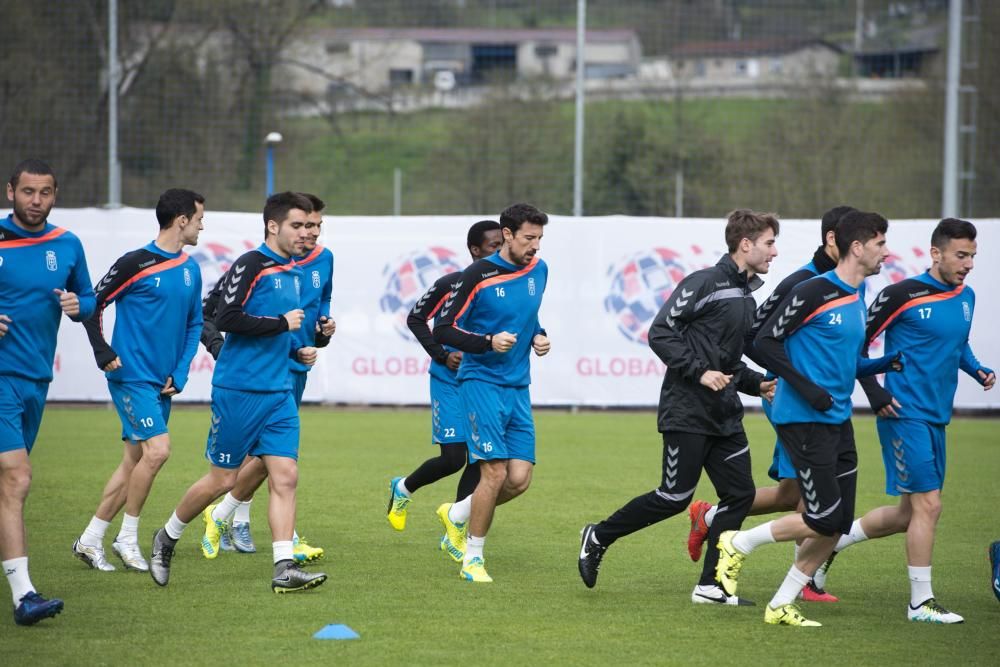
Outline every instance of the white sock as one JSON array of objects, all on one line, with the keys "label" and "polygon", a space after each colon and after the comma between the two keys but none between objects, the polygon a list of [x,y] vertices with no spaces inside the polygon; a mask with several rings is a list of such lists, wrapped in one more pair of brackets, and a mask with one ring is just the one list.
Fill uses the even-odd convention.
[{"label": "white sock", "polygon": [[179,519],[175,511],[171,516],[165,526],[165,532],[170,539],[177,540],[180,538],[184,530],[189,525]]},{"label": "white sock", "polygon": [[772,522],[768,522],[759,526],[746,530],[739,531],[733,539],[733,545],[737,550],[745,555],[749,554],[758,547],[766,544],[775,543],[776,541],[772,534],[771,529]]},{"label": "white sock", "polygon": [[252,499],[244,502],[240,502],[233,517],[233,523],[250,523],[250,508]]},{"label": "white sock", "polygon": [[412,495],[405,485],[406,478],[404,477],[399,480],[396,484],[397,491],[408,498],[410,498]]},{"label": "white sock", "polygon": [[860,518],[853,521],[849,534],[841,535],[834,549],[835,552],[839,552],[845,548],[852,545],[869,539],[862,529]]},{"label": "white sock", "polygon": [[477,537],[469,535],[467,539],[466,549],[464,559],[464,564],[468,564],[472,558],[477,557],[482,558],[485,540],[485,537]]},{"label": "white sock", "polygon": [[449,510],[448,515],[450,520],[457,524],[465,523],[468,520],[471,513],[471,508],[472,494],[460,501],[453,504]]},{"label": "white sock", "polygon": [[273,561],[276,565],[279,562],[286,560],[293,560],[293,544],[291,540],[285,541],[276,541],[272,543],[273,553]]},{"label": "white sock", "polygon": [[139,517],[124,513],[120,530],[116,538],[117,542],[133,544],[137,544],[138,540],[138,531]]},{"label": "white sock", "polygon": [[110,522],[102,520],[94,515],[79,540],[82,545],[93,547],[102,547],[104,538]]},{"label": "white sock", "polygon": [[776,609],[786,604],[793,603],[800,592],[809,581],[810,577],[799,570],[793,565],[788,572],[783,582],[769,604],[772,609]]},{"label": "white sock", "polygon": [[931,579],[931,566],[922,567],[908,566],[908,572],[911,585],[911,601],[910,606],[915,609],[922,603],[929,599],[934,597],[932,590]]},{"label": "white sock", "polygon": [[228,522],[235,512],[241,503],[241,501],[237,500],[231,493],[227,493],[214,509],[212,513],[212,518],[217,521]]},{"label": "white sock", "polygon": [[710,509],[706,511],[704,518],[705,522],[708,527],[711,527],[716,514],[718,510],[717,506],[713,504]]},{"label": "white sock", "polygon": [[30,580],[28,569],[28,558],[25,556],[3,561],[1,565],[7,577],[11,590],[15,607],[19,605],[21,598],[27,594],[36,591]]}]

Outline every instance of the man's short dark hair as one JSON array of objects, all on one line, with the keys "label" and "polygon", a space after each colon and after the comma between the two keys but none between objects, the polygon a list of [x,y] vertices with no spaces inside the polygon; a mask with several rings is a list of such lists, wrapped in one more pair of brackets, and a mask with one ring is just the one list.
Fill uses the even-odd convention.
[{"label": "man's short dark hair", "polygon": [[27,173],[35,175],[48,175],[52,176],[55,187],[58,187],[57,179],[52,169],[48,164],[41,160],[33,158],[29,158],[16,165],[9,179],[9,183],[13,189],[17,188],[19,179],[22,173]]},{"label": "man's short dark hair", "polygon": [[482,220],[473,224],[468,231],[467,238],[467,248],[478,247],[482,245],[485,239],[487,231],[500,230],[501,226],[498,222],[491,220]]},{"label": "man's short dark hair", "polygon": [[525,222],[543,226],[547,224],[548,220],[548,215],[532,205],[524,203],[517,203],[504,210],[500,215],[499,222],[501,229],[510,229],[515,234]]},{"label": "man's short dark hair", "polygon": [[727,215],[728,220],[725,230],[725,238],[729,253],[734,253],[743,237],[754,243],[768,228],[772,230],[777,237],[780,227],[776,214],[770,213],[758,213],[748,209],[736,209]]},{"label": "man's short dark hair", "polygon": [[850,206],[837,206],[824,213],[821,220],[821,243],[825,244],[828,232],[835,230],[838,223],[845,214],[858,210]]},{"label": "man's short dark hair", "polygon": [[842,217],[835,228],[836,245],[841,258],[847,258],[852,242],[857,241],[863,244],[876,237],[880,234],[886,234],[888,227],[888,221],[879,213],[859,211],[855,210]]},{"label": "man's short dark hair", "polygon": [[196,212],[196,203],[204,205],[205,199],[202,195],[187,189],[175,189],[171,188],[161,194],[156,206],[156,217],[161,229],[167,229],[177,217],[182,215],[192,218]]},{"label": "man's short dark hair", "polygon": [[971,241],[975,241],[977,234],[976,228],[971,222],[955,218],[945,218],[938,223],[931,236],[931,246],[942,250],[951,240],[958,239],[966,239]]},{"label": "man's short dark hair", "polygon": [[309,200],[312,206],[312,212],[322,212],[325,208],[325,202],[317,196],[313,194],[309,193],[298,193],[301,194]]},{"label": "man's short dark hair", "polygon": [[309,199],[304,194],[288,191],[271,195],[267,200],[263,212],[263,218],[265,225],[265,238],[267,234],[267,221],[272,220],[282,224],[287,218],[290,211],[294,209],[298,209],[302,210],[308,214],[313,212],[313,208]]}]

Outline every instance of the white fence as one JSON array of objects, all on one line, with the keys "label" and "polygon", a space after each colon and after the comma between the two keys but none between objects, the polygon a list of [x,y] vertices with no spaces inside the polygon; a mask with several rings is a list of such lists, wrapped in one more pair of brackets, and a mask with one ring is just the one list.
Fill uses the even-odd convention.
[{"label": "white fence", "polygon": [[[540,255],[549,263],[550,277],[540,317],[554,345],[547,358],[533,358],[532,400],[538,405],[655,406],[664,368],[644,343],[649,321],[681,277],[693,270],[715,263],[724,251],[723,220],[610,217],[579,219],[553,217],[545,232]],[[414,300],[443,272],[461,268],[470,261],[464,243],[468,227],[479,218],[468,216],[442,217],[327,217],[321,242],[335,253],[333,309],[338,331],[311,374],[304,398],[315,401],[390,404],[420,404],[428,401],[427,356],[406,330],[404,319]],[[95,283],[118,256],[155,238],[157,226],[152,210],[57,209],[51,220],[81,237]],[[970,342],[984,365],[1000,367],[1000,220],[978,220],[980,254],[968,282],[977,292],[977,305]],[[238,255],[262,242],[263,222],[259,214],[209,212],[199,245],[186,250],[199,261],[207,290]],[[83,328],[64,319],[60,334],[55,377],[48,396],[53,400],[108,401],[104,375],[97,370]],[[885,284],[923,271],[929,264],[929,238],[936,221],[891,221],[888,237],[893,254],[880,275],[870,278],[869,298]],[[783,220],[778,255],[757,298],[763,300],[782,277],[808,261],[819,243],[819,222]],[[186,389],[177,400],[208,401],[213,361],[200,347]],[[1000,409],[1000,391],[985,392],[963,373],[955,401],[957,408]],[[112,307],[106,313],[106,331],[113,320]],[[155,345],[155,327],[151,322],[149,343]],[[860,390],[854,402],[865,404]]]}]

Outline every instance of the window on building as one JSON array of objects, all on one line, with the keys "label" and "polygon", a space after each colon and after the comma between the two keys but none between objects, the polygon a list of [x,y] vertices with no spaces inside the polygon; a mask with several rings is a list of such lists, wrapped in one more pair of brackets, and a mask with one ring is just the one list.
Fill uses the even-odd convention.
[{"label": "window on building", "polygon": [[412,69],[389,69],[389,80],[390,86],[395,86],[408,85],[413,83],[414,73]]},{"label": "window on building", "polygon": [[332,55],[348,54],[350,50],[350,44],[346,42],[328,42],[326,45],[326,53]]},{"label": "window on building", "polygon": [[550,44],[537,44],[534,50],[536,56],[540,58],[546,58],[554,56],[558,53],[558,49],[556,45]]}]

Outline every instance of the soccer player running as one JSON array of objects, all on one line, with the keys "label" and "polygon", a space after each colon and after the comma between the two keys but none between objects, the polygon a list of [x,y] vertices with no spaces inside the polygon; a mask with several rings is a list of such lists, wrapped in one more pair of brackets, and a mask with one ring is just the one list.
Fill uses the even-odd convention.
[{"label": "soccer player running", "polygon": [[[756,304],[752,293],[764,283],[758,274],[765,274],[777,252],[775,244],[780,225],[775,215],[740,208],[729,213],[724,235],[728,251],[715,266],[690,273],[677,285],[654,319],[649,332],[649,346],[667,366],[658,406],[658,428],[663,441],[662,474],[659,487],[635,498],[600,523],[583,526],[578,564],[580,576],[587,587],[594,587],[605,552],[619,539],[684,511],[691,501],[703,469],[708,473],[721,501],[708,537],[741,525],[754,498],[749,447],[743,426],[743,406],[737,392],[771,399],[776,382],[747,367],[743,360],[744,340],[753,323]],[[754,603],[722,590],[715,582],[716,554],[707,553],[702,574],[690,597],[693,603],[745,606]]]},{"label": "soccer player running", "polygon": [[[768,318],[783,298],[798,284],[835,268],[839,258],[834,231],[837,223],[843,215],[857,209],[847,206],[838,206],[824,213],[821,220],[821,244],[814,253],[812,260],[783,279],[768,298],[758,307],[754,320],[754,324],[748,335],[746,352],[753,360],[752,341],[763,322]],[[779,440],[776,439],[771,466],[768,471],[769,477],[778,482],[777,486],[758,487],[748,514],[752,516],[797,510],[801,502],[794,468]],[[696,562],[700,559],[703,546],[719,506],[700,500],[696,500],[688,507],[691,526],[687,544],[690,559]],[[801,592],[803,600],[836,602],[837,598],[819,587],[811,580]],[[772,403],[764,401],[761,405],[766,416],[770,419]]]},{"label": "soccer player running", "polygon": [[537,255],[548,216],[530,204],[518,203],[506,208],[499,217],[503,243],[498,253],[476,261],[464,270],[441,310],[434,328],[434,341],[465,352],[458,370],[459,396],[467,418],[466,433],[470,461],[477,462],[481,478],[471,498],[455,504],[456,514],[439,507],[438,515],[446,526],[446,536],[453,547],[466,542],[460,575],[464,580],[483,583],[493,581],[486,570],[483,553],[485,540],[497,505],[506,503],[525,492],[530,484],[535,457],[535,431],[529,395],[531,350],[541,357],[551,350],[546,331],[539,324],[538,313],[547,283],[548,267]]},{"label": "soccer player running", "polygon": [[[301,285],[301,301],[304,317],[302,325],[294,334],[301,347],[326,347],[335,331],[336,325],[330,314],[334,257],[329,249],[318,244],[322,228],[322,214],[325,204],[319,197],[306,193],[299,193],[310,201],[312,208],[305,225],[306,235],[303,254],[294,258],[297,265],[303,272],[304,279]],[[217,505],[210,505],[204,512],[205,531],[201,542],[203,556],[213,560],[221,550],[254,553],[256,549],[250,530],[250,507],[254,494],[267,477],[267,470],[261,458],[249,455],[238,473],[236,484]],[[311,365],[293,358],[290,362],[295,406],[300,407]],[[322,558],[325,550],[310,545],[293,530],[293,557],[299,563],[311,562]],[[205,303],[211,320],[216,316],[222,289],[228,278],[223,276]],[[205,328],[211,342],[206,346],[217,359],[223,338],[213,323]]]},{"label": "soccer player running", "polygon": [[854,211],[844,216],[837,225],[835,235],[840,257],[836,268],[794,287],[763,324],[755,339],[755,350],[768,370],[780,377],[770,417],[795,470],[805,510],[744,531],[723,531],[718,542],[717,579],[728,595],[736,595],[738,578],[746,556],[762,544],[805,539],[786,578],[764,612],[766,623],[800,626],[820,626],[804,617],[793,602],[819,566],[829,557],[839,533],[848,532],[853,514],[857,474],[857,457],[851,420],[851,395],[855,378],[899,367],[897,358],[870,360],[861,356],[865,335],[864,277],[877,273],[888,254],[885,243],[887,220],[877,213]]},{"label": "soccer player running", "polygon": [[[84,322],[98,367],[105,372],[110,393],[122,425],[123,458],[107,482],[94,515],[72,548],[74,555],[89,566],[102,572],[116,569],[105,557],[104,536],[111,521],[124,506],[121,528],[111,547],[128,569],[146,572],[149,568],[138,544],[138,520],[155,478],[171,452],[167,425],[173,397],[184,389],[202,328],[200,268],[183,250],[186,245],[196,245],[203,226],[204,197],[188,189],[169,189],[160,196],[155,209],[160,231],[154,241],[119,258],[96,287],[97,307],[93,316]],[[111,346],[104,339],[102,315],[106,306],[115,303],[116,315]]]},{"label": "soccer player running", "polygon": [[264,208],[265,242],[255,250],[246,253],[234,262],[222,294],[222,300],[216,323],[220,330],[228,333],[213,374],[212,415],[205,456],[210,462],[210,471],[189,488],[164,527],[154,535],[149,573],[158,585],[167,586],[175,545],[188,523],[202,513],[215,498],[232,489],[245,456],[262,456],[269,478],[269,521],[271,526],[274,570],[270,588],[278,594],[315,587],[326,581],[325,573],[306,573],[293,559],[292,537],[295,518],[299,417],[294,400],[288,360],[293,355],[307,365],[316,362],[316,348],[302,345],[292,332],[301,327],[304,317],[298,289],[303,276],[292,257],[302,254],[306,238],[305,226],[313,205],[298,193],[286,192],[270,196]]},{"label": "soccer player running", "polygon": [[[455,283],[460,280],[461,272],[453,272],[440,277],[414,305],[407,318],[407,325],[432,360],[429,368],[432,421],[432,442],[440,447],[440,454],[425,461],[409,475],[394,478],[390,481],[387,520],[396,531],[405,530],[408,506],[415,492],[421,488],[453,474],[465,467],[456,491],[456,502],[470,496],[478,484],[479,470],[477,465],[469,465],[464,411],[459,400],[457,373],[463,355],[461,351],[446,347],[434,341],[428,322],[439,313]],[[467,235],[467,248],[474,261],[494,254],[503,243],[500,225],[493,220],[483,220],[471,225]],[[464,554],[464,544],[452,545],[446,535],[442,539],[440,545],[456,562],[461,562]],[[448,503],[438,507],[438,513],[447,511]]]},{"label": "soccer player running", "polygon": [[59,613],[65,604],[59,599],[46,599],[37,592],[29,576],[26,535],[23,512],[30,487],[32,472],[29,456],[40,426],[53,365],[59,325],[63,314],[78,322],[91,316],[96,305],[82,244],[74,234],[47,221],[57,197],[57,180],[51,168],[41,160],[29,159],[17,164],[6,186],[7,197],[13,204],[13,213],[0,220],[0,560],[12,593],[15,623],[29,626]]},{"label": "soccer player running", "polygon": [[975,262],[977,229],[971,222],[950,218],[942,220],[932,233],[930,254],[933,264],[927,272],[886,287],[869,306],[866,335],[869,344],[884,333],[886,357],[903,353],[908,363],[903,372],[885,375],[884,388],[876,382],[867,386],[872,404],[885,406],[877,412],[877,426],[886,474],[886,494],[899,497],[899,504],[875,508],[856,520],[836,544],[835,553],[864,540],[905,532],[908,568],[911,590],[908,617],[911,621],[949,624],[962,622],[964,618],[937,603],[931,587],[931,565],[936,527],[942,507],[941,493],[946,467],[946,427],[949,422],[960,369],[989,390],[995,385],[996,374],[977,360],[968,342],[975,305],[975,294],[965,281]]}]

